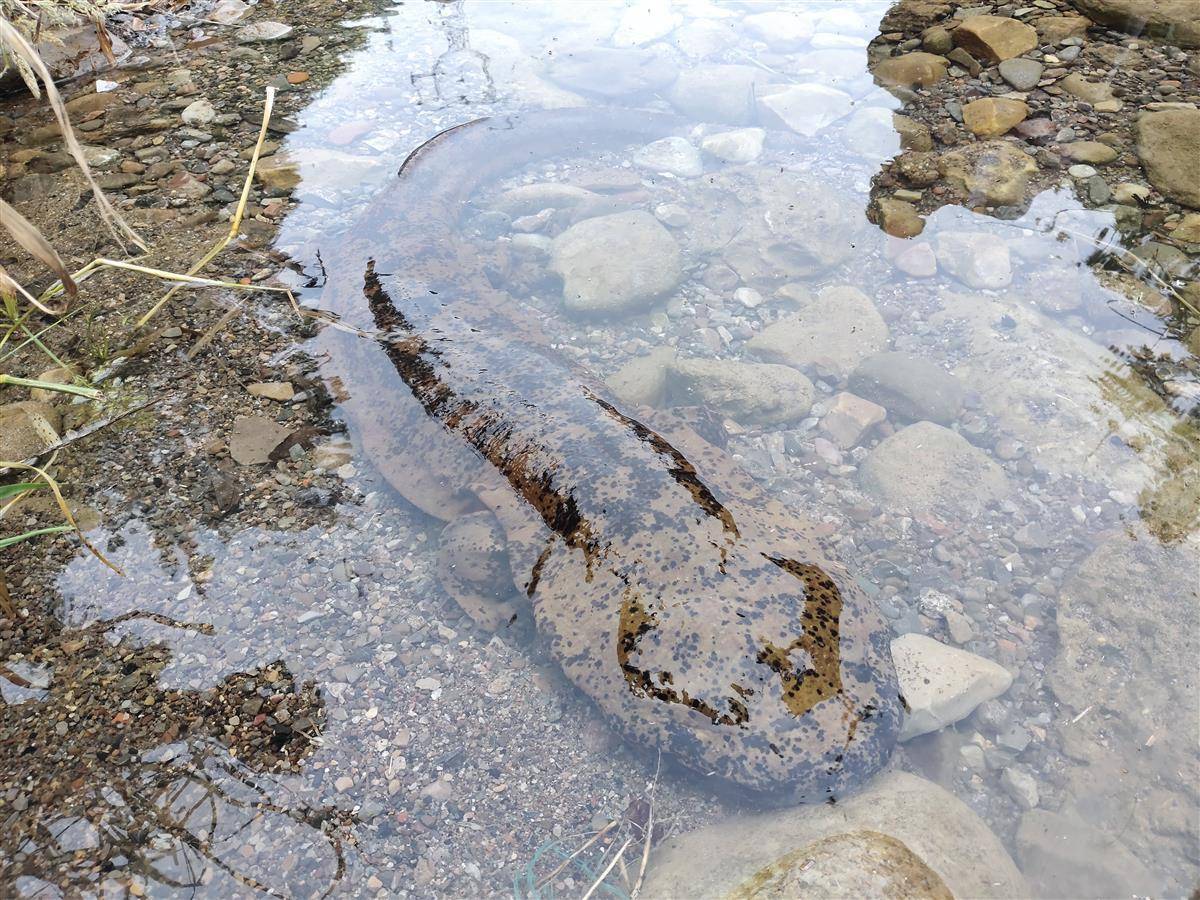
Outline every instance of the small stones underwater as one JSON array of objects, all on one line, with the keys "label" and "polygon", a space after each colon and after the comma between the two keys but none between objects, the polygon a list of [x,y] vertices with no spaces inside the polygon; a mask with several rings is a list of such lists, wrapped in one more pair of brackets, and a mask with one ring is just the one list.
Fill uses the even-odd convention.
[{"label": "small stones underwater", "polygon": [[[150,227],[223,228],[241,181],[260,81],[284,91],[254,192],[236,277],[293,285],[302,304],[319,304],[322,263],[415,145],[453,124],[533,108],[615,106],[683,115],[686,128],[668,140],[535,162],[487,187],[463,212],[463,232],[520,315],[535,318],[558,352],[603,378],[629,406],[672,411],[716,438],[777,501],[811,519],[886,617],[909,714],[889,771],[832,807],[765,808],[620,741],[529,632],[485,633],[439,587],[437,526],[390,491],[338,411],[340,382],[290,311],[264,299],[191,365],[183,353],[224,311],[195,293],[147,358],[121,371],[115,390],[161,403],[63,451],[74,503],[92,510],[90,537],[126,574],[120,578],[68,541],[3,559],[9,592],[30,614],[1,622],[0,871],[18,896],[86,892],[416,896],[582,896],[630,839],[604,888],[627,897],[651,834],[642,896],[750,895],[764,883],[785,890],[871,893],[901,876],[959,896],[1182,895],[1196,869],[1200,514],[1200,224],[1194,192],[1200,69],[1191,4],[1093,0],[595,4],[415,3],[340,11],[309,0],[282,7],[225,0],[132,43],[145,62],[106,73],[122,87],[101,93],[85,79],[69,101],[112,197]],[[81,230],[50,131],[28,141],[0,117],[4,196],[26,213]],[[5,395],[3,440],[33,454],[81,423],[88,405]],[[60,759],[38,771],[16,754],[60,744]],[[83,475],[101,462],[119,474],[100,487]],[[575,866],[562,859],[600,834]],[[168,33],[185,55],[168,63]]]}]

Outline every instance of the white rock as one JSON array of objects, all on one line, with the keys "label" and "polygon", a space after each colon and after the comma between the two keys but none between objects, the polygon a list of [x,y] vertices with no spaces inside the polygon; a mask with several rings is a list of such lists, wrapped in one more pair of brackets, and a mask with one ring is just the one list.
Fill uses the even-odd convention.
[{"label": "white rock", "polygon": [[811,17],[805,14],[802,5],[798,5],[791,11],[776,11],[760,13],[747,16],[743,19],[743,25],[748,32],[762,40],[774,49],[793,50],[806,44],[814,32],[814,23]]},{"label": "white rock", "polygon": [[96,169],[103,169],[120,159],[121,155],[120,151],[112,148],[85,145],[82,149],[86,160],[89,166]]},{"label": "white rock", "polygon": [[272,42],[286,39],[291,35],[294,29],[286,24],[276,21],[260,21],[241,27],[237,33],[237,40],[241,43]]},{"label": "white rock", "polygon": [[1000,238],[984,232],[944,232],[937,235],[936,255],[938,263],[946,270],[968,286],[979,289],[999,290],[1011,284],[1013,275],[1010,254],[1006,243]]},{"label": "white rock", "polygon": [[951,647],[924,635],[910,633],[894,639],[891,646],[901,691],[909,707],[899,739],[905,741],[917,736],[939,730],[970,715],[980,704],[1003,694],[1012,683],[1012,675],[999,664],[963,650]]},{"label": "white rock", "polygon": [[199,99],[186,106],[180,115],[185,124],[192,126],[201,126],[211,123],[215,118],[216,112],[211,102],[206,99]]},{"label": "white rock", "polygon": [[691,221],[691,217],[686,208],[678,204],[670,203],[656,205],[654,212],[655,217],[668,226],[678,228],[688,225]]},{"label": "white rock", "polygon": [[764,301],[763,295],[758,291],[752,288],[743,287],[734,290],[734,299],[745,307],[752,309],[761,305]]},{"label": "white rock", "polygon": [[843,91],[816,84],[801,84],[787,86],[761,96],[758,103],[796,133],[812,137],[826,127],[847,115],[853,109],[853,98]]},{"label": "white rock", "polygon": [[745,128],[709,135],[702,140],[701,144],[703,151],[726,162],[747,163],[755,160],[762,154],[765,131],[760,128]]},{"label": "white rock", "polygon": [[674,29],[677,19],[670,0],[640,0],[624,12],[612,37],[612,44],[617,47],[630,47],[644,44],[666,35]]},{"label": "white rock", "polygon": [[232,25],[242,20],[252,11],[252,7],[241,0],[220,0],[210,11],[207,17],[209,21],[215,22],[222,25]]},{"label": "white rock", "polygon": [[647,144],[635,153],[633,160],[635,164],[656,172],[665,172],[683,177],[694,177],[703,173],[703,164],[698,150],[685,138],[673,136]]}]

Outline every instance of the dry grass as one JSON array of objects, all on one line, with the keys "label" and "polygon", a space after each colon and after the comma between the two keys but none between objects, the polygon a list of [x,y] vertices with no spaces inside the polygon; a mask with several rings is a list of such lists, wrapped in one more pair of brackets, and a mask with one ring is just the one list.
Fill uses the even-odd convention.
[{"label": "dry grass", "polygon": [[[27,83],[36,96],[44,95],[56,118],[66,148],[83,174],[96,201],[98,213],[120,243],[131,242],[144,249],[145,243],[112,206],[95,181],[68,117],[64,103],[47,68],[25,34],[7,18],[0,16],[0,46],[5,54],[21,62],[23,74],[28,72]],[[75,296],[76,286],[59,255],[50,243],[31,223],[5,202],[0,199],[0,221],[19,245],[58,276],[68,298]],[[52,307],[34,297],[0,266],[0,295],[7,299],[19,297],[46,314],[60,314],[66,310],[66,302]],[[10,7],[13,0],[0,0],[5,7]]]},{"label": "dry grass", "polygon": [[[101,50],[112,60],[111,39],[105,25],[107,17],[117,12],[130,9],[132,5],[114,0],[24,0],[0,0],[0,18],[9,21],[32,45],[44,41],[55,44],[60,42],[55,36],[58,29],[88,23],[95,29]],[[29,61],[0,40],[0,74],[14,68],[37,97],[39,93],[38,79]]]}]

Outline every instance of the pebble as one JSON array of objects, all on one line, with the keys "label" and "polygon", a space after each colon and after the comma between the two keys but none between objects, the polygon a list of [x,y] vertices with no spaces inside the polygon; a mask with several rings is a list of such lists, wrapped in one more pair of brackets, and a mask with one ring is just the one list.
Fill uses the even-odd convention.
[{"label": "pebble", "polygon": [[1097,175],[1097,170],[1090,165],[1082,164],[1076,164],[1068,167],[1068,174],[1077,179],[1086,179]]},{"label": "pebble", "polygon": [[204,125],[212,122],[216,116],[216,112],[211,102],[206,99],[197,99],[182,110],[181,117],[186,124],[194,126]]}]

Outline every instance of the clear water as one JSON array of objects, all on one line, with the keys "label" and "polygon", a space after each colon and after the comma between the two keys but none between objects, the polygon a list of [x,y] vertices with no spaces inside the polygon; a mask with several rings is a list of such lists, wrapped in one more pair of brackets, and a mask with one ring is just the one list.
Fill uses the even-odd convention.
[{"label": "clear water", "polygon": [[[371,34],[343,74],[306,109],[284,149],[301,164],[300,203],[276,243],[309,273],[355,271],[336,258],[348,238],[387,247],[388,224],[361,217],[413,148],[441,130],[469,120],[547,108],[649,109],[676,114],[669,82],[719,64],[757,68],[766,83],[828,85],[850,98],[844,115],[804,136],[767,124],[764,151],[748,164],[701,155],[702,173],[681,174],[638,163],[638,147],[616,141],[575,156],[542,158],[497,177],[450,217],[462,223],[457,243],[493,266],[516,315],[535,320],[556,352],[603,378],[660,347],[692,360],[761,361],[754,338],[828,288],[855,287],[879,316],[831,314],[830,354],[804,367],[814,386],[813,409],[788,419],[674,381],[658,404],[725,420],[729,453],[785,507],[810,519],[864,584],[895,634],[924,633],[1001,663],[1015,678],[1009,691],[955,726],[900,744],[891,763],[943,785],[978,812],[1015,855],[1023,808],[1007,783],[1015,771],[1036,782],[1039,807],[1077,817],[1142,862],[1164,894],[1186,893],[1196,860],[1197,441],[1186,350],[1160,316],[1101,284],[1125,242],[1108,213],[1086,209],[1066,186],[1044,191],[1019,218],[1004,220],[948,205],[931,215],[919,239],[888,238],[865,218],[880,165],[900,150],[886,113],[900,104],[867,76],[865,52],[887,3],[780,4],[813,23],[815,37],[791,49],[752,33],[745,4],[407,3],[366,24]],[[339,470],[356,492],[329,529],[193,531],[186,547],[166,547],[132,524],[114,556],[132,575],[121,581],[82,556],[58,580],[76,626],[136,611],[195,622],[199,595],[208,633],[136,617],[107,630],[166,647],[156,691],[236,693],[245,672],[258,684],[291,677],[300,688],[289,716],[310,719],[310,734],[266,762],[231,758],[211,732],[140,748],[101,821],[157,894],[196,884],[204,895],[359,893],[507,894],[556,847],[571,850],[647,794],[655,759],[622,744],[535,637],[480,632],[439,587],[438,522],[397,496],[395,471],[446,465],[406,454],[406,435],[378,438],[386,398],[358,396],[345,404],[354,457]],[[543,241],[571,226],[570,209],[499,216],[506,190],[544,182],[592,189],[601,211],[642,210],[657,216],[682,255],[678,283],[661,299],[620,315],[582,317],[567,310]],[[871,476],[874,447],[918,416],[898,412],[840,445],[825,418],[859,359],[882,349],[923,358],[961,383],[963,402],[943,423],[980,451],[973,464],[923,456],[919,445],[888,471],[896,491],[940,465],[949,473],[928,502],[903,509]],[[764,805],[667,764],[653,790],[656,815],[677,832]],[[963,235],[1007,251],[1012,278],[996,288],[973,287],[945,271],[919,278],[920,256]],[[325,354],[322,373],[355,389],[397,385],[384,354],[329,330],[305,350]],[[590,65],[571,64],[579,49],[651,46]],[[684,113],[689,143],[732,129]],[[548,890],[582,895],[588,878],[569,867]],[[336,294],[339,315],[367,325],[351,291]],[[337,305],[319,286],[300,292],[314,308]]]}]

